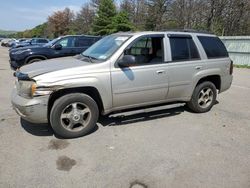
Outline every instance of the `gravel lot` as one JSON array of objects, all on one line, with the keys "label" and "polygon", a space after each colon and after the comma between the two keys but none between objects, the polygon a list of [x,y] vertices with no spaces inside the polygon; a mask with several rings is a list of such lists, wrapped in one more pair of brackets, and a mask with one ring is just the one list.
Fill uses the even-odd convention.
[{"label": "gravel lot", "polygon": [[102,118],[98,124],[98,128],[91,134],[82,138],[66,140],[56,138],[48,125],[33,125],[21,120],[11,108],[10,96],[14,80],[9,66],[7,49],[0,47],[0,180],[0,187],[55,187],[84,187],[127,188],[131,187],[194,188],[198,187],[215,188],[250,188],[250,69],[234,69],[234,81],[230,90],[219,95],[217,104],[209,113],[201,114],[188,113],[182,105],[174,105],[174,109],[167,106],[159,108],[153,108],[129,113],[124,116],[117,115],[109,118]]}]

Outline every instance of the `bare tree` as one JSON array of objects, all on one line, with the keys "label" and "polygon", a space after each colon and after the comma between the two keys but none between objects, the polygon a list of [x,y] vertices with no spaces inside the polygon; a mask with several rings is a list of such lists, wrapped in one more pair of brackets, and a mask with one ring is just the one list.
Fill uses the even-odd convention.
[{"label": "bare tree", "polygon": [[147,6],[147,0],[123,0],[120,5],[120,9],[127,12],[129,15],[131,22],[136,26],[138,30],[144,30],[146,21],[147,13],[148,13]]},{"label": "bare tree", "polygon": [[91,26],[93,22],[95,15],[95,11],[93,7],[89,4],[87,3],[85,4],[84,4],[79,12],[77,13],[76,18],[74,22],[75,32],[79,34],[85,34],[90,33],[91,29]]},{"label": "bare tree", "polygon": [[148,13],[146,21],[146,29],[155,30],[161,30],[166,28],[169,16],[168,18],[168,13],[170,10],[170,6],[173,1],[174,0],[148,0],[147,4],[148,6]]},{"label": "bare tree", "polygon": [[74,18],[74,14],[69,8],[65,8],[63,11],[59,11],[55,12],[50,16],[48,18],[48,26],[51,31],[54,35],[55,37],[69,33],[70,27]]}]

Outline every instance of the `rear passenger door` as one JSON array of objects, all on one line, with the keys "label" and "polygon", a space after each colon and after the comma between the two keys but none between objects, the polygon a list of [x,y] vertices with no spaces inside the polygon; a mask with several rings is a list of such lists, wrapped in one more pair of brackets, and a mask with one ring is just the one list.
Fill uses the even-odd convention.
[{"label": "rear passenger door", "polygon": [[173,100],[184,99],[190,97],[192,94],[192,89],[193,79],[196,74],[200,71],[205,68],[206,65],[204,60],[201,60],[201,55],[197,47],[197,38],[192,37],[191,35],[173,34],[168,34],[168,42],[171,56],[171,60],[168,64],[169,87],[168,99]]}]

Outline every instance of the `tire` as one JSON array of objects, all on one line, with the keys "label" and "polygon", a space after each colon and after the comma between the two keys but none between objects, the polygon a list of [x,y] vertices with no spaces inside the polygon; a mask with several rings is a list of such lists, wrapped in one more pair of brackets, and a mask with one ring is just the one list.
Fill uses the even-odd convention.
[{"label": "tire", "polygon": [[213,106],[215,103],[217,95],[217,91],[215,86],[212,82],[206,81],[197,85],[194,91],[190,101],[187,104],[188,108],[197,113],[204,113],[210,111],[210,110]]},{"label": "tire", "polygon": [[55,133],[64,138],[74,138],[78,137],[83,136],[89,133],[95,128],[99,115],[99,110],[97,105],[95,101],[89,96],[85,94],[77,93],[68,94],[63,96],[56,100],[51,110],[50,115],[50,121],[52,128],[55,132]]},{"label": "tire", "polygon": [[30,64],[36,62],[43,60],[44,59],[36,58],[34,59],[29,60],[26,64]]}]

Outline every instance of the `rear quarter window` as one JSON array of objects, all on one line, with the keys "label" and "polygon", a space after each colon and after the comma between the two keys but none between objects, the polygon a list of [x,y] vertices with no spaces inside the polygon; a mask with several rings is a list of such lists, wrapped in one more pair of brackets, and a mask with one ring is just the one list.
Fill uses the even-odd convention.
[{"label": "rear quarter window", "polygon": [[198,38],[202,45],[206,53],[208,58],[210,59],[215,58],[223,58],[228,57],[228,53],[226,49],[226,48],[221,40],[217,37],[199,36],[198,37]]}]

